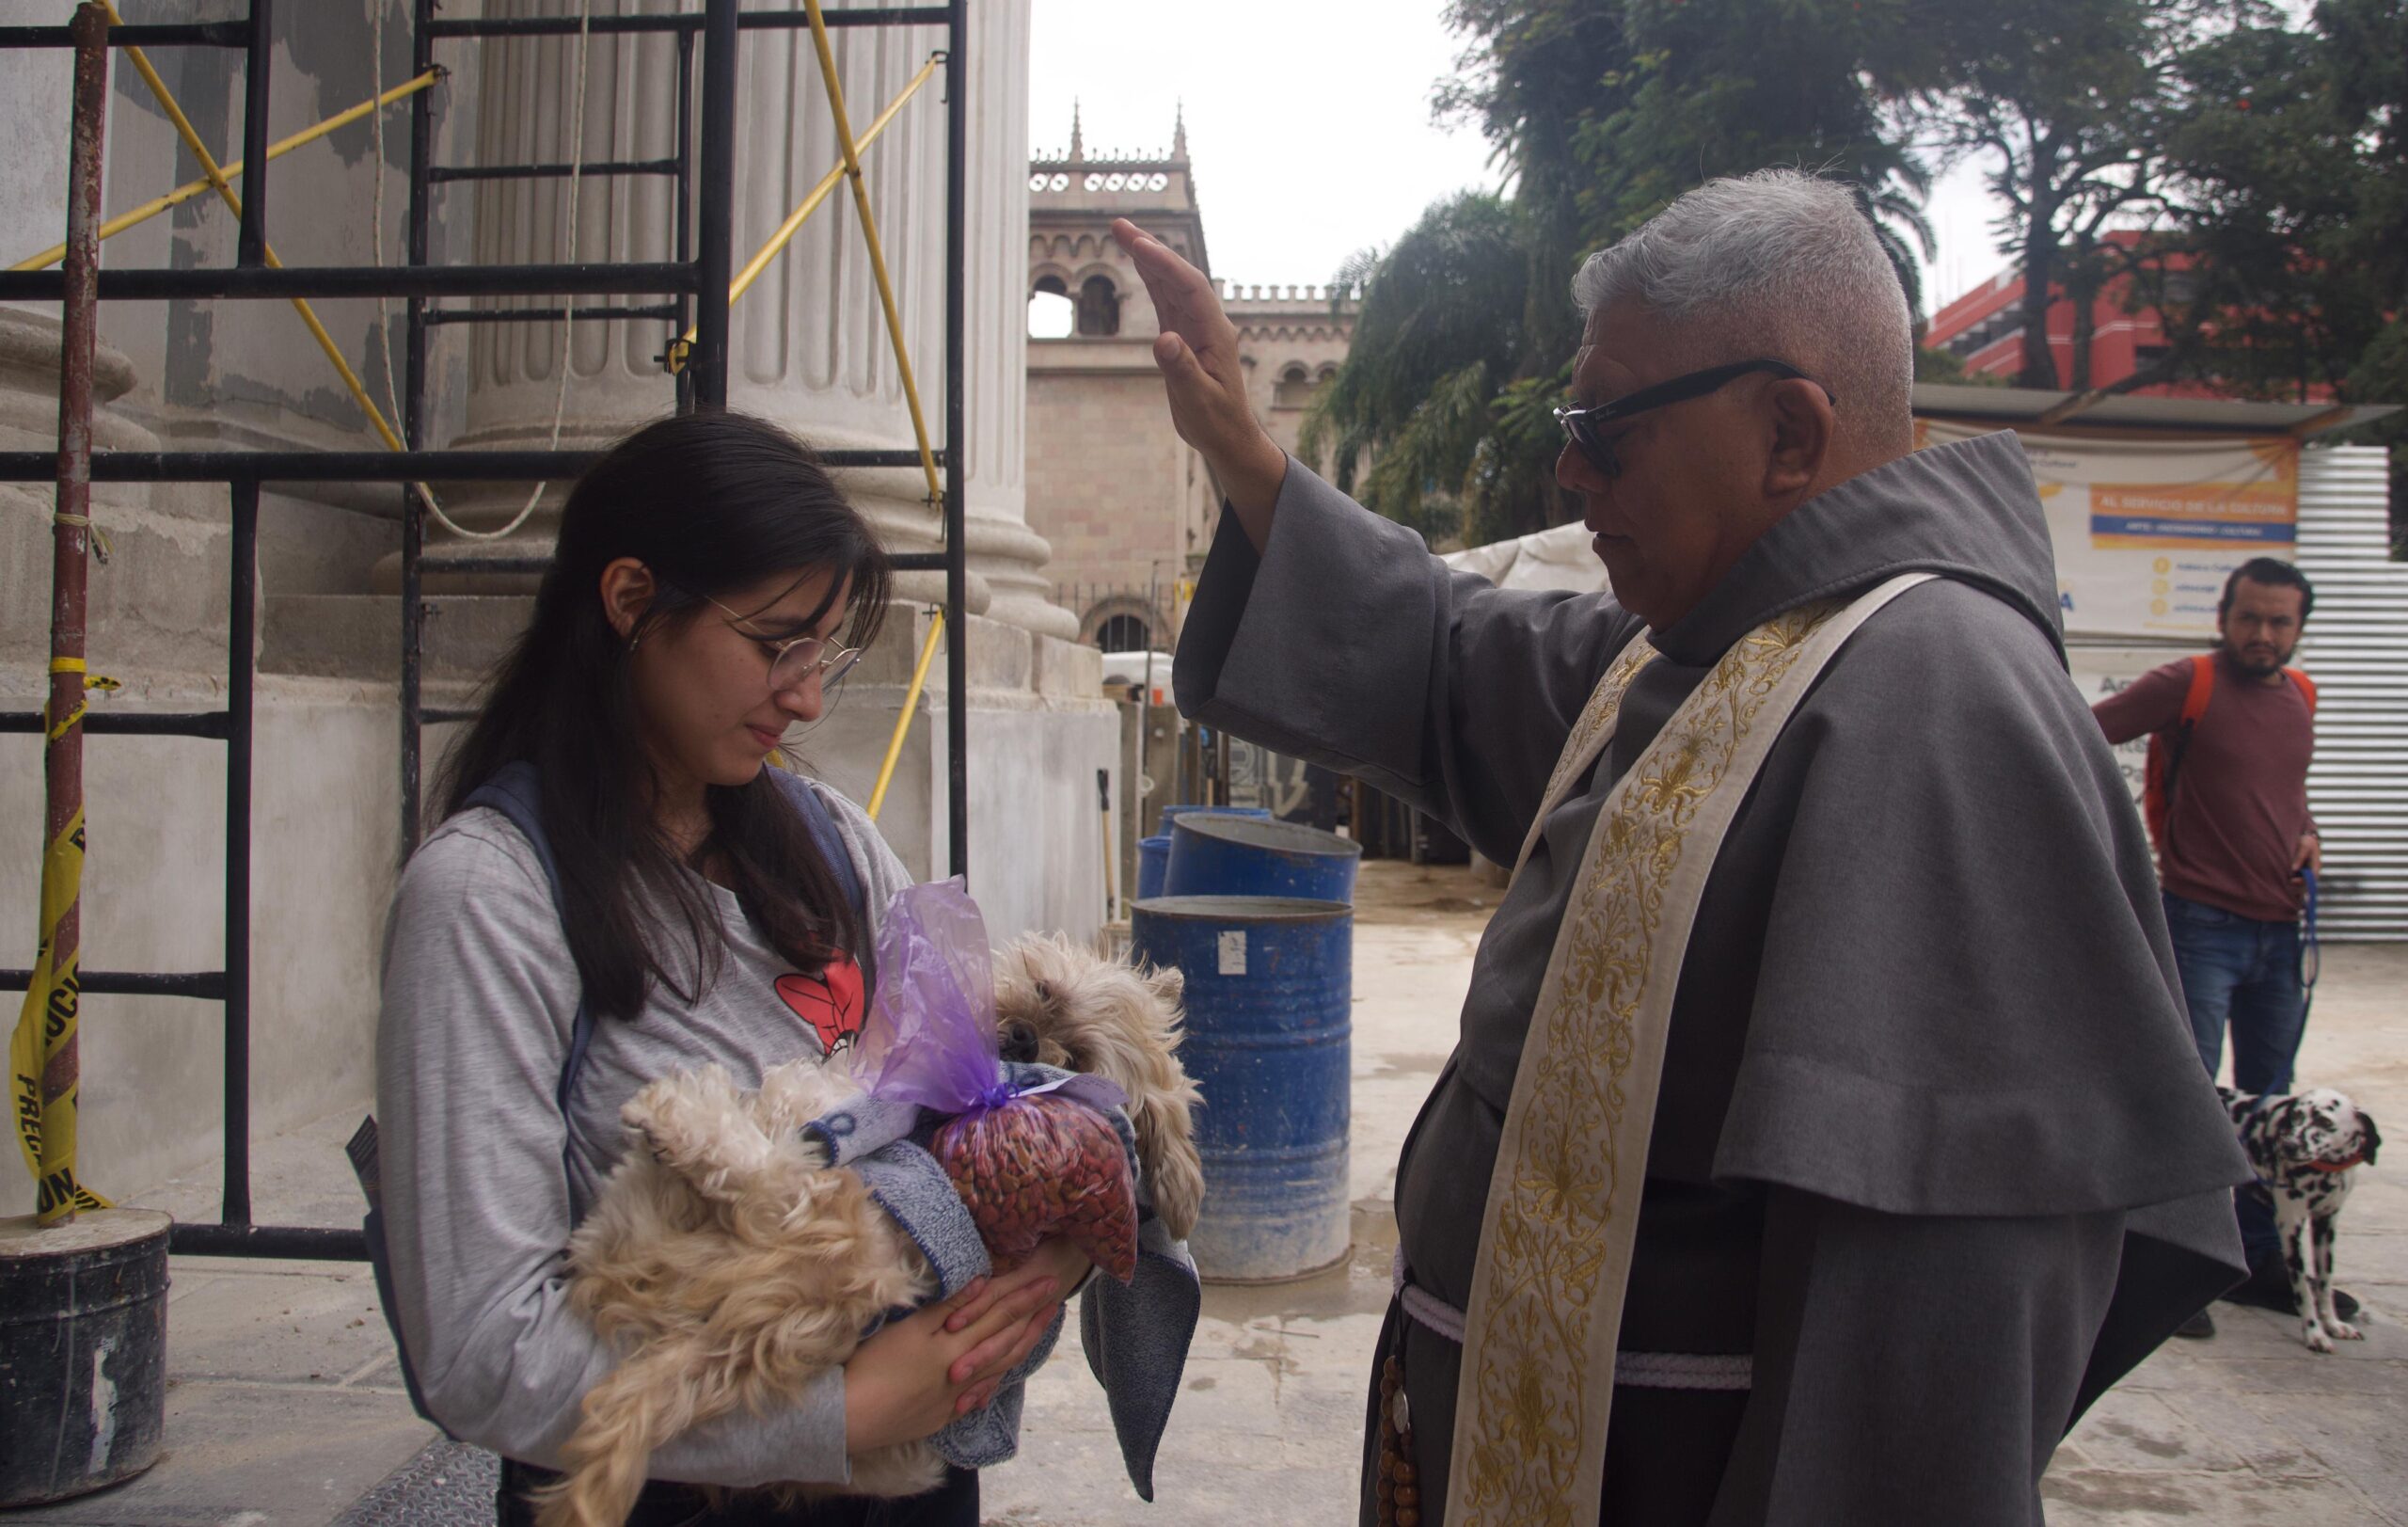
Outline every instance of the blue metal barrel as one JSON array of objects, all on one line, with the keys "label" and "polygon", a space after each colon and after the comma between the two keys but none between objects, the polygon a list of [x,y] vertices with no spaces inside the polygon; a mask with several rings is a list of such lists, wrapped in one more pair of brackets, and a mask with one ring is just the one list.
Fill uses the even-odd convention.
[{"label": "blue metal barrel", "polygon": [[1170,835],[1164,835],[1140,838],[1136,887],[1136,899],[1153,899],[1162,895],[1166,872],[1171,840]]},{"label": "blue metal barrel", "polygon": [[1175,821],[1182,816],[1219,816],[1270,820],[1273,815],[1267,808],[1244,806],[1175,804],[1163,807],[1159,834],[1166,837],[1173,834]]},{"label": "blue metal barrel", "polygon": [[1361,855],[1361,844],[1344,836],[1298,824],[1221,817],[1182,817],[1174,828],[1164,891],[1165,895],[1279,897],[1350,903]]},{"label": "blue metal barrel", "polygon": [[1185,976],[1186,1035],[1180,1058],[1204,1093],[1196,1126],[1206,1189],[1202,1212],[1189,1243],[1202,1277],[1214,1281],[1273,1281],[1303,1276],[1344,1259],[1350,1245],[1351,908],[1336,902],[1255,897],[1172,897],[1138,902],[1133,912],[1133,956],[1141,963],[1180,968]]}]

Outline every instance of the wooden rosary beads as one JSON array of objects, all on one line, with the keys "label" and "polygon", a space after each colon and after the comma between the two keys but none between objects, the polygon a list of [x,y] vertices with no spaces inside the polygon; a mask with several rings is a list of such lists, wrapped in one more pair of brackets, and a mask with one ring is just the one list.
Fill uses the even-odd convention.
[{"label": "wooden rosary beads", "polygon": [[1409,1408],[1403,1386],[1403,1373],[1400,1356],[1390,1355],[1382,1367],[1379,1395],[1379,1454],[1375,1487],[1376,1519],[1379,1527],[1420,1527],[1419,1490],[1414,1458]]}]

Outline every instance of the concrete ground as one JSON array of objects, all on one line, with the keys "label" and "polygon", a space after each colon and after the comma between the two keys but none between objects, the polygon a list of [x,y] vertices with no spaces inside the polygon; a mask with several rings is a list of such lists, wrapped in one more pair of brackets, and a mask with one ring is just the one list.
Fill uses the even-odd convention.
[{"label": "concrete ground", "polygon": [[[1474,946],[1497,894],[1465,871],[1381,863],[1365,866],[1356,934],[1352,1185],[1355,1245],[1347,1264],[1313,1278],[1271,1288],[1212,1287],[1157,1472],[1157,1504],[1137,1502],[1113,1443],[1101,1395],[1073,1349],[1032,1381],[1022,1458],[985,1474],[988,1521],[1022,1527],[1152,1522],[1351,1522],[1369,1356],[1387,1297],[1393,1165],[1406,1128],[1451,1048]],[[2220,1304],[2214,1341],[2171,1344],[2100,1403],[2061,1451],[2043,1490],[2058,1527],[2408,1527],[2408,1329],[2391,1312],[2408,1315],[2408,1170],[2382,1165],[2361,1174],[2338,1246],[2344,1283],[2368,1302],[2368,1340],[2325,1358],[2306,1352],[2290,1319]],[[364,1267],[179,1258],[171,1295],[167,1456],[141,1480],[69,1503],[7,1515],[13,1525],[286,1527],[476,1520],[485,1462],[462,1450],[430,1449],[436,1434],[410,1413]],[[2344,1086],[2378,1116],[2408,1121],[2408,946],[2341,946],[2330,950],[2300,1071],[2303,1083]],[[339,1149],[357,1117],[347,1107],[256,1151],[260,1217],[280,1223],[356,1224],[357,1201]],[[175,1182],[133,1200],[198,1218],[214,1213],[214,1184]],[[423,1503],[432,1480],[449,1479],[456,1502],[444,1515]]]}]

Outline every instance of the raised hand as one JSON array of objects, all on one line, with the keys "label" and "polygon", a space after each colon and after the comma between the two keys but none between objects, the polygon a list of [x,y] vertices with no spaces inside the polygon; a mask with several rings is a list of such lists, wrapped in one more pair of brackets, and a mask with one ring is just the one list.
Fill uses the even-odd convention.
[{"label": "raised hand", "polygon": [[1247,399],[1236,328],[1225,312],[1212,280],[1126,218],[1115,220],[1112,231],[1136,266],[1157,313],[1161,329],[1152,355],[1165,380],[1174,424],[1181,437],[1202,455],[1259,551],[1267,544],[1270,517],[1286,472],[1287,455],[1261,428]]}]

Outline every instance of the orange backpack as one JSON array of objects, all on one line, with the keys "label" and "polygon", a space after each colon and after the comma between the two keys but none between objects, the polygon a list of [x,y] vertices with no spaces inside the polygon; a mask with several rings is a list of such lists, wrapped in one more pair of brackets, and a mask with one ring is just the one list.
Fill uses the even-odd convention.
[{"label": "orange backpack", "polygon": [[[2193,733],[2209,704],[2215,678],[2215,661],[2212,653],[2192,657],[2192,674],[2177,725],[2150,735],[2147,755],[2143,805],[2146,823],[2162,858],[2164,853],[2178,774]],[[2317,706],[2317,690],[2313,681],[2299,668],[2287,667],[2282,671],[2300,689],[2312,717]]]}]

